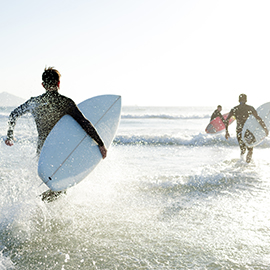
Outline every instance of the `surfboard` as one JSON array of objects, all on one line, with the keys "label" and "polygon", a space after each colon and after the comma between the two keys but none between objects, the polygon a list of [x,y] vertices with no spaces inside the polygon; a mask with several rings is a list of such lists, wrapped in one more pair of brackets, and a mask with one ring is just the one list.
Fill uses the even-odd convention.
[{"label": "surfboard", "polygon": [[[64,115],[58,122],[51,131],[45,141],[40,154],[38,165],[38,175],[47,186],[53,191],[61,191],[71,187],[77,184],[81,181],[90,173],[91,173],[102,159],[102,156],[98,146],[95,142],[70,115]],[[103,95],[88,99],[78,105],[78,107],[89,121],[93,124],[104,143],[105,147],[108,149],[116,133],[119,124],[121,113],[121,96],[113,95]]]},{"label": "surfboard", "polygon": [[[225,126],[220,117],[217,117],[211,121],[207,126],[205,130],[207,132],[205,133],[213,134],[221,131],[225,129]],[[235,120],[234,116],[233,118],[232,116],[229,121],[229,125]],[[229,114],[230,113],[227,113],[223,115],[223,118],[226,120]]]},{"label": "surfboard", "polygon": [[[265,139],[266,135],[265,131],[264,130],[257,120],[253,115],[250,115],[246,121],[243,128],[242,133],[242,138],[245,144],[249,147],[254,147],[258,145]],[[257,108],[257,112],[264,122],[268,130],[270,130],[270,102],[269,102],[262,105]]]}]

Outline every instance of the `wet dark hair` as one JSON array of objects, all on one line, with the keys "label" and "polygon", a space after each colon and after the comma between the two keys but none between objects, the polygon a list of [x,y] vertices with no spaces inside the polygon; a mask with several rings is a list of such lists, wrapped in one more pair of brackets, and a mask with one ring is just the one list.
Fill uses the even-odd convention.
[{"label": "wet dark hair", "polygon": [[53,67],[47,67],[49,68],[45,68],[43,73],[42,75],[42,79],[44,86],[46,89],[53,88],[57,87],[60,80],[61,74]]},{"label": "wet dark hair", "polygon": [[247,101],[247,96],[244,94],[240,94],[239,96],[239,100],[240,104],[241,102],[246,103]]}]

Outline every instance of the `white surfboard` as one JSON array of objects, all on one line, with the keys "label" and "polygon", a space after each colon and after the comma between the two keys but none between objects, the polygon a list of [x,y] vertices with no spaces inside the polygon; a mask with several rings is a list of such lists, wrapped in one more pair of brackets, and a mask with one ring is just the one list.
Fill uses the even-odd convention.
[{"label": "white surfboard", "polygon": [[[245,144],[249,147],[254,147],[261,143],[264,139],[266,137],[266,133],[262,127],[253,115],[250,115],[244,125],[242,133],[242,138]],[[257,108],[257,112],[264,122],[268,130],[270,130],[270,102],[264,104]]]},{"label": "white surfboard", "polygon": [[[38,166],[38,174],[45,184],[53,191],[61,191],[71,187],[84,179],[98,164],[103,159],[98,146],[94,141],[71,116],[65,114],[58,122],[51,131],[45,141],[41,151]],[[113,95],[102,95],[87,100],[77,105],[87,119],[93,124],[104,143],[106,148],[108,149],[116,133],[119,124],[121,112],[121,96]]]}]

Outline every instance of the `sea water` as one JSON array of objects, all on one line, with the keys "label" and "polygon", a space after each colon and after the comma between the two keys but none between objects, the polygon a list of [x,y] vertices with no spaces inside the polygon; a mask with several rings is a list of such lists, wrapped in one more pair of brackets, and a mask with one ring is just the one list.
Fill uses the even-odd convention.
[{"label": "sea water", "polygon": [[51,203],[43,203],[39,196],[46,188],[37,175],[36,139],[37,135],[34,122],[30,114],[20,118],[15,129],[16,143],[11,147],[5,146],[4,139],[6,134],[8,117],[11,108],[1,108],[0,116],[0,269],[141,269],[270,269],[270,215],[269,211],[270,199],[270,142],[268,138],[259,146],[254,149],[253,161],[249,164],[240,159],[240,152],[235,136],[235,122],[229,128],[232,137],[227,141],[222,132],[211,136],[204,131],[214,108],[190,107],[124,107],[119,128],[113,143],[109,149],[108,155],[91,174],[78,185],[69,189],[66,195]]}]

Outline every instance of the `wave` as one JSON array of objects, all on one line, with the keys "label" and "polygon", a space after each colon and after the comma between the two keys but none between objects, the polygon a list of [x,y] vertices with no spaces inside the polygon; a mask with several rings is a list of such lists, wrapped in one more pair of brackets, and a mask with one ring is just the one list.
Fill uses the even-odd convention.
[{"label": "wave", "polygon": [[[131,135],[133,136],[125,135],[117,135],[113,141],[113,145],[117,146],[121,145],[128,146],[184,146],[190,147],[219,146],[227,147],[236,146],[238,147],[238,143],[236,138],[231,138],[227,140],[222,136],[212,136],[201,134],[197,134],[199,135],[177,137],[175,136],[168,136],[164,135],[160,136],[142,135]],[[16,143],[18,144],[25,145],[32,144],[36,147],[37,139],[37,135],[32,133],[28,135],[16,135]],[[263,142],[255,148],[270,148],[270,138],[266,138]],[[6,139],[6,135],[0,135],[0,143],[4,143]]]},{"label": "wave", "polygon": [[[212,137],[212,138],[208,136],[203,134],[198,134],[200,135],[196,135],[188,137],[175,137],[163,135],[164,136],[150,136],[142,135],[134,136],[122,135],[116,136],[113,142],[114,145],[121,145],[142,146],[189,146],[193,147],[208,146],[238,146],[237,140],[232,138],[227,141],[223,136],[217,137]],[[29,134],[29,136],[23,135],[16,135],[16,144],[36,144],[37,140],[36,135]],[[0,137],[0,142],[4,142],[6,138],[6,135]],[[266,147],[270,147],[270,141],[264,146]]]},{"label": "wave", "polygon": [[[196,114],[194,115],[180,115],[162,114],[145,114],[141,115],[135,114],[122,114],[121,117],[121,119],[155,119],[174,120],[181,120],[200,119],[210,119],[210,115],[207,114],[203,115]],[[3,111],[4,110],[0,111],[0,120],[1,118],[3,119],[8,117],[11,111],[12,110],[7,110]]]},{"label": "wave", "polygon": [[0,113],[0,119],[7,119],[9,115],[8,113]]},{"label": "wave", "polygon": [[214,145],[221,144],[230,146],[233,145],[233,146],[237,145],[237,141],[233,139],[227,141],[223,136],[217,137],[212,137],[202,134],[198,134],[200,135],[195,135],[187,137],[183,137],[165,136],[167,135],[160,136],[140,135],[134,136],[136,135],[130,136],[126,135],[118,136],[114,139],[114,144],[119,145],[144,145],[165,146],[169,145],[176,146],[199,146]]},{"label": "wave", "polygon": [[166,119],[175,120],[179,120],[184,119],[182,120],[189,119],[209,119],[210,117],[211,116],[207,114],[203,115],[179,115],[161,114],[146,114],[142,115],[132,114],[122,114],[121,117],[121,119]]},{"label": "wave", "polygon": [[[136,135],[129,136],[127,135],[117,135],[113,142],[116,145],[137,145],[158,146],[191,146],[195,147],[206,146],[238,146],[237,138],[231,138],[227,141],[223,135],[219,136],[214,136],[202,134],[197,134],[199,135],[195,135],[187,137],[178,137],[170,136],[162,135],[164,136]],[[264,148],[270,148],[270,140],[266,139],[257,147]]]},{"label": "wave", "polygon": [[3,107],[0,106],[0,111],[3,112],[1,111],[7,112],[5,111],[9,112],[8,111],[10,112],[15,108],[17,107],[9,106],[5,107],[1,106]]},{"label": "wave", "polygon": [[[213,164],[205,165],[196,172],[192,172],[185,175],[180,175],[176,174],[172,175],[165,175],[145,176],[142,183],[144,183],[142,189],[145,192],[150,192],[156,194],[165,195],[174,197],[180,195],[182,197],[187,195],[194,194],[196,199],[200,197],[203,199],[205,194],[220,192],[221,195],[226,193],[223,191],[235,193],[237,190],[249,188],[253,190],[258,188],[258,182],[260,178],[259,174],[254,170],[255,164],[247,164],[246,162],[236,159],[226,160],[222,162]],[[182,205],[183,200],[180,200]],[[235,189],[236,185],[238,189]],[[199,192],[199,196],[197,196]]]},{"label": "wave", "polygon": [[[15,138],[16,138],[15,143],[21,145],[34,145],[32,146],[36,147],[37,141],[37,135],[28,134],[30,135],[28,136],[17,135]],[[4,143],[7,138],[7,136],[5,135],[0,135],[0,143]]]},{"label": "wave", "polygon": [[[139,115],[133,114],[122,114],[121,117],[121,119],[158,119],[175,120],[179,120],[184,119],[182,120],[197,119],[208,119],[211,117],[208,115],[178,115],[162,114],[158,115],[152,114]],[[7,118],[9,115],[11,111],[9,110],[0,112],[0,118]]]}]

